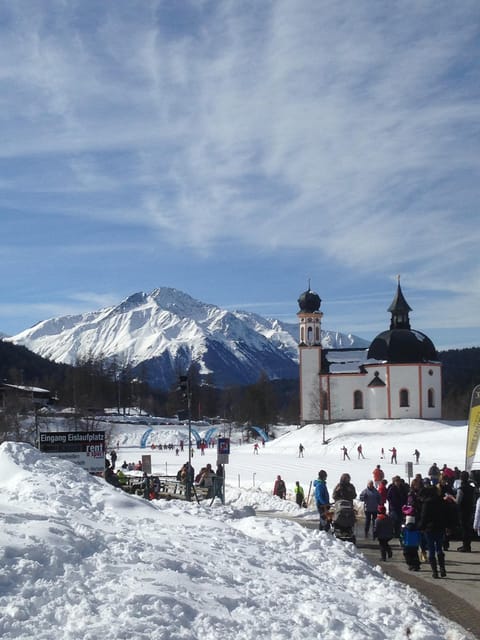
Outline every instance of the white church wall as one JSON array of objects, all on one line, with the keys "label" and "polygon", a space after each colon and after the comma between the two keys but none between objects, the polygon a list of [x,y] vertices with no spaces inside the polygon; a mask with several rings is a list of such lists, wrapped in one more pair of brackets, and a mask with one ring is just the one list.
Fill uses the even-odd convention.
[{"label": "white church wall", "polygon": [[[441,418],[442,412],[442,400],[441,396],[442,392],[441,365],[421,365],[422,410],[422,417],[426,419],[436,419]],[[433,390],[434,407],[428,407],[429,396],[429,389]]]},{"label": "white church wall", "polygon": [[[330,375],[330,419],[335,421],[346,420],[355,420],[367,418],[365,392],[364,388],[366,379],[365,375]],[[354,409],[354,392],[357,390],[361,391],[363,396],[363,409]]]},{"label": "white church wall", "polygon": [[386,386],[381,387],[368,387],[365,395],[367,406],[367,413],[366,417],[369,419],[383,419],[388,418],[388,391]]},{"label": "white church wall", "polygon": [[316,348],[300,348],[300,381],[301,395],[300,418],[302,423],[319,421],[320,417],[320,388],[319,383],[320,361],[320,349]]},{"label": "white church wall", "polygon": [[[414,418],[420,416],[420,399],[419,376],[418,365],[414,364],[410,365],[404,365],[397,364],[388,366],[389,384],[390,394],[391,418],[395,419],[402,418]],[[404,389],[408,390],[408,394],[409,406],[400,406],[400,392]]]}]

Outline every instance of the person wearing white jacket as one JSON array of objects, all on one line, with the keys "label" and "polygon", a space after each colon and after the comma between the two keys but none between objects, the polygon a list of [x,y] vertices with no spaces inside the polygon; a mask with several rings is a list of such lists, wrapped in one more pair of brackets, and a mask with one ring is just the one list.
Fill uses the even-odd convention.
[{"label": "person wearing white jacket", "polygon": [[480,536],[480,496],[477,500],[476,505],[473,528],[478,533],[476,534]]}]

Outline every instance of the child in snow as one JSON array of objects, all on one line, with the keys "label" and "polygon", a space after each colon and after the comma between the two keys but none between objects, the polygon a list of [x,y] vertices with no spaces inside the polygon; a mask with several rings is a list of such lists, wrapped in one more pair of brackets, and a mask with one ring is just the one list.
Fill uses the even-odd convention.
[{"label": "child in snow", "polygon": [[404,559],[410,571],[420,571],[420,562],[418,550],[421,542],[421,534],[416,525],[416,520],[413,507],[405,505],[402,510],[402,511],[405,516],[405,524],[402,525],[400,538],[403,549]]},{"label": "child in snow", "polygon": [[384,561],[392,557],[392,551],[389,542],[393,537],[394,532],[393,527],[393,522],[389,515],[386,512],[386,508],[383,504],[378,507],[378,515],[375,521],[374,530],[375,537],[378,539],[381,555],[381,559]]}]

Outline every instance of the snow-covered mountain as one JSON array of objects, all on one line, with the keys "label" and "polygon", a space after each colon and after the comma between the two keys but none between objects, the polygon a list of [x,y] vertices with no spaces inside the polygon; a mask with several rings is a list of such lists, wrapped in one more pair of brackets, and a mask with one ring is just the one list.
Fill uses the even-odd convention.
[{"label": "snow-covered mountain", "polygon": [[[168,388],[178,375],[185,372],[192,361],[198,362],[202,375],[212,374],[215,385],[246,384],[256,381],[263,370],[270,379],[290,379],[298,377],[298,328],[296,324],[289,324],[241,311],[230,312],[211,304],[203,303],[176,289],[161,287],[148,294],[141,292],[133,294],[116,306],[74,316],[66,316],[43,321],[7,340],[15,344],[19,344],[44,357],[58,362],[71,364],[91,356],[96,359],[116,359],[118,363],[131,366],[134,374],[160,388]],[[328,348],[351,347],[365,348],[369,343],[357,337],[333,332],[322,332],[322,343]]]}]

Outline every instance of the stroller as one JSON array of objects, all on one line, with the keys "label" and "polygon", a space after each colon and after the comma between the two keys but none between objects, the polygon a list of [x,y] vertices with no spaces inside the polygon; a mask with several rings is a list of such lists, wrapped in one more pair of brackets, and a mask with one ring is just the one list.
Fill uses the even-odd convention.
[{"label": "stroller", "polygon": [[340,499],[334,502],[333,509],[332,519],[333,533],[338,539],[356,544],[356,538],[354,530],[355,524],[355,511],[351,500]]}]

